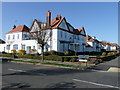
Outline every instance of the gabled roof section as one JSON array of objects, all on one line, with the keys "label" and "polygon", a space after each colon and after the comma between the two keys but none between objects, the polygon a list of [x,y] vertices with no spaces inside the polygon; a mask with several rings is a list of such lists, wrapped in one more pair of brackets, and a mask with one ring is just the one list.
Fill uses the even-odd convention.
[{"label": "gabled roof section", "polygon": [[93,47],[87,43],[86,42],[86,47]]},{"label": "gabled roof section", "polygon": [[58,28],[61,23],[65,18],[66,17],[62,17],[61,19],[54,18],[51,22],[51,27],[54,28]]},{"label": "gabled roof section", "polygon": [[114,43],[109,43],[110,46],[118,46],[118,44]]},{"label": "gabled roof section", "polygon": [[111,45],[109,43],[105,42],[101,42],[102,45],[106,46],[107,45]]},{"label": "gabled roof section", "polygon": [[73,33],[79,35],[80,33],[76,28],[75,30],[74,28]]},{"label": "gabled roof section", "polygon": [[17,27],[7,33],[7,34],[17,32],[30,32],[30,29],[25,25],[21,25]]},{"label": "gabled roof section", "polygon": [[91,37],[92,36],[87,35],[86,36],[86,40],[92,42],[96,41]]},{"label": "gabled roof section", "polygon": [[31,26],[31,30],[35,22],[39,25],[39,28],[41,26],[41,22],[36,19],[35,18]]},{"label": "gabled roof section", "polygon": [[[59,26],[62,22],[64,19],[69,32],[71,32],[69,28],[69,26],[73,28],[73,32],[72,33],[76,34],[80,34],[79,30],[75,29],[74,28],[71,24],[66,21],[65,17],[60,18],[62,19],[58,19],[54,18],[51,22],[51,27],[54,28],[61,28]],[[82,29],[83,29],[83,28],[82,27]]]},{"label": "gabled roof section", "polygon": [[82,30],[86,36],[86,33],[84,27],[77,29],[81,34]]}]

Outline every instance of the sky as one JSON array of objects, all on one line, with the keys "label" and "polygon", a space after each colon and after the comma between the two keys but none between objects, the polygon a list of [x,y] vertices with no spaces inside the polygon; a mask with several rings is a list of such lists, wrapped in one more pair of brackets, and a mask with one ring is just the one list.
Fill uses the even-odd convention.
[{"label": "sky", "polygon": [[36,19],[40,20],[44,22],[45,22],[46,18],[46,13],[49,9],[51,11],[52,17],[50,18],[54,19],[58,13],[59,14],[62,15],[61,16],[66,18],[67,22],[69,22],[75,29],[80,28],[84,26],[85,28],[86,33],[91,36],[95,36],[97,39],[101,41],[102,40],[113,43],[118,43],[118,3],[116,2],[3,2],[2,5],[2,36],[0,36],[0,38],[4,39],[5,41],[5,33],[6,33],[11,30],[12,30],[14,24],[15,25],[17,26],[22,25],[26,25],[29,27],[31,27],[33,20]]}]

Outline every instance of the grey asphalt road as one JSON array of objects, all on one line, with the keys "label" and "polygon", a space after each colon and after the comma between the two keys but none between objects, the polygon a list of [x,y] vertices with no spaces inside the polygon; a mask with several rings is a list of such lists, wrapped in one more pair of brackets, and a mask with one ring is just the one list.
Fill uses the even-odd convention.
[{"label": "grey asphalt road", "polygon": [[117,88],[119,87],[118,83],[118,78],[120,77],[118,74],[118,72],[103,72],[87,70],[80,70],[65,68],[56,67],[52,66],[39,65],[25,64],[14,63],[8,62],[3,62],[2,67],[2,87],[5,88]]}]

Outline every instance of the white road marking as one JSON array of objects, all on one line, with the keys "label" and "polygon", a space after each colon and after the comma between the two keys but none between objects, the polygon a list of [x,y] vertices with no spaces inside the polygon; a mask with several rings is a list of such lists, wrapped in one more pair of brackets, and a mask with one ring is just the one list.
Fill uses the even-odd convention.
[{"label": "white road marking", "polygon": [[19,70],[13,69],[9,69],[7,70],[14,71],[21,72],[25,72],[27,71]]},{"label": "white road marking", "polygon": [[107,71],[97,70],[93,70],[92,68],[92,71],[99,72],[103,72],[112,73],[116,73],[120,72],[120,71],[115,70],[117,71]]},{"label": "white road marking", "polygon": [[85,83],[89,83],[95,85],[108,87],[115,88],[119,88],[120,90],[120,87],[108,85],[102,84],[97,83],[93,82],[86,81],[77,79],[72,79],[75,81],[84,82]]},{"label": "white road marking", "polygon": [[11,71],[22,72],[26,72],[30,74],[34,74],[41,75],[47,75],[43,73],[35,73],[29,72],[22,70],[11,69],[7,69]]},{"label": "white road marking", "polygon": [[108,71],[96,70],[92,69],[92,71],[99,72],[108,72]]}]

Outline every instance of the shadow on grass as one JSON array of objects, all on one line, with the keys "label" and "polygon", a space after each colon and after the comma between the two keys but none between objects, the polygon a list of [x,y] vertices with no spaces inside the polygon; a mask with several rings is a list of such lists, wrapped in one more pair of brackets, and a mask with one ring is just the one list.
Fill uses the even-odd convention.
[{"label": "shadow on grass", "polygon": [[5,63],[12,62],[10,61],[14,59],[2,58],[2,63]]}]

